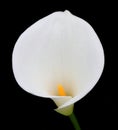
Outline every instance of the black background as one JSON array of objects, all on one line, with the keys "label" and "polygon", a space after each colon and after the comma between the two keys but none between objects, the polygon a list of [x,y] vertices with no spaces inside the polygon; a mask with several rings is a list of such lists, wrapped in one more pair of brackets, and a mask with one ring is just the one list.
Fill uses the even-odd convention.
[{"label": "black background", "polygon": [[16,129],[23,129],[44,130],[49,129],[53,130],[60,129],[74,130],[72,125],[69,119],[53,111],[54,108],[56,108],[55,104],[49,99],[40,98],[32,95],[22,90],[17,84],[13,75],[12,68],[12,63],[11,61],[12,57],[12,53],[14,45],[20,34],[32,24],[38,20],[56,11],[61,11],[68,10],[77,16],[82,18],[91,24],[100,39],[104,49],[105,57],[105,66],[104,71],[99,81],[92,91],[86,96],[75,104],[74,112],[76,115],[81,126],[82,130],[108,130],[115,129],[116,123],[116,96],[115,92],[117,87],[116,80],[117,74],[115,69],[117,58],[116,54],[117,52],[116,48],[117,44],[115,40],[115,35],[116,25],[115,23],[117,18],[115,4],[110,3],[108,6],[108,0],[105,4],[97,2],[89,4],[85,2],[82,6],[79,2],[74,3],[74,1],[70,2],[58,2],[52,3],[44,1],[45,4],[32,2],[22,3],[17,1],[16,3],[12,2],[1,4],[2,9],[1,10],[2,15],[1,16],[1,33],[2,31],[0,47],[1,59],[1,74],[0,78],[1,82],[1,116],[3,128]]}]

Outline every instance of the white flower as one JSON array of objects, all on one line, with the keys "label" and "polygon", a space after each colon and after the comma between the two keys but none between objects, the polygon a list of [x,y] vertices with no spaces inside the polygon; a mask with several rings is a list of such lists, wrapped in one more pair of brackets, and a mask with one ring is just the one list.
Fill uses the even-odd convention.
[{"label": "white flower", "polygon": [[[102,46],[99,39],[96,34],[92,27],[85,21],[80,18],[73,15],[68,11],[63,12],[55,12],[43,18],[31,26],[20,36],[15,45],[13,52],[12,62],[13,66],[13,70],[16,80],[21,87],[25,90],[30,93],[38,96],[50,98],[56,103],[58,107],[56,111],[64,115],[70,115],[73,110],[73,104],[85,96],[95,85],[99,79],[102,73],[104,65],[104,54]],[[58,95],[58,88],[59,84],[63,85],[64,90],[66,94],[65,96]]]}]

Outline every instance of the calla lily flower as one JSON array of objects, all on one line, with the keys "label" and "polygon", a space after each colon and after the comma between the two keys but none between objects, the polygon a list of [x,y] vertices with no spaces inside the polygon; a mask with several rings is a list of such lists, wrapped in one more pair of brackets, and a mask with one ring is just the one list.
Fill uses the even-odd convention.
[{"label": "calla lily flower", "polygon": [[17,41],[14,48],[12,58],[12,62],[14,75],[16,80],[21,88],[30,93],[37,96],[41,97],[50,98],[56,103],[57,107],[56,111],[64,115],[68,116],[73,112],[73,108],[74,104],[82,98],[95,86],[99,79],[102,73],[104,66],[104,55],[103,48],[99,39],[97,35],[89,23],[78,17],[73,15],[68,11],[60,12],[55,12],[41,19],[28,28],[27,30],[23,32]]}]

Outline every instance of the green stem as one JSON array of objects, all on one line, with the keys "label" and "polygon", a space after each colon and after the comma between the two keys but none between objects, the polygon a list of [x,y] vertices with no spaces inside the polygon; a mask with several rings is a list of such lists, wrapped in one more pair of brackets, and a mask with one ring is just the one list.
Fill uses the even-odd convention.
[{"label": "green stem", "polygon": [[77,120],[76,116],[75,116],[73,112],[69,117],[75,129],[76,130],[81,130],[81,129]]}]

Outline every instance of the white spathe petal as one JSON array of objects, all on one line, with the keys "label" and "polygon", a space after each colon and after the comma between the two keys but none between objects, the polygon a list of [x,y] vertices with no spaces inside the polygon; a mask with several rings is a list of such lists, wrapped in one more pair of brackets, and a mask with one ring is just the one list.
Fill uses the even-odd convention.
[{"label": "white spathe petal", "polygon": [[38,96],[48,97],[53,99],[53,96],[58,96],[55,98],[59,99],[57,89],[57,84],[62,84],[68,96],[74,97],[68,100],[63,99],[62,103],[57,110],[63,111],[63,108],[66,108],[70,106],[74,103],[79,100],[87,94],[95,85],[99,79],[102,73],[104,65],[104,55],[102,46],[99,39],[96,34],[92,27],[85,21],[71,14],[67,11],[64,12],[56,12],[40,20],[27,29],[19,38],[15,45],[13,52],[13,56],[12,60],[13,66],[13,71],[16,79],[19,85],[25,90],[29,92]]},{"label": "white spathe petal", "polygon": [[59,108],[61,106],[64,104],[68,101],[71,101],[69,100],[73,98],[70,96],[59,96],[57,97],[51,97],[51,98]]}]

